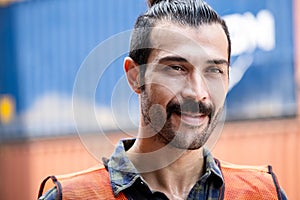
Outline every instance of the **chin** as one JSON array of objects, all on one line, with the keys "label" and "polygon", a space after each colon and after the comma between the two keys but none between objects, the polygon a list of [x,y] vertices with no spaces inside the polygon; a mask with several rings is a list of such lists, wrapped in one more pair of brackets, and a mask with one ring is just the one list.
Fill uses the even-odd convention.
[{"label": "chin", "polygon": [[181,142],[177,143],[179,142],[173,142],[173,141],[169,143],[171,146],[179,149],[190,150],[197,150],[203,147],[203,144],[196,143],[188,144],[190,143]]},{"label": "chin", "polygon": [[196,150],[201,148],[204,146],[210,135],[210,133],[205,130],[206,131],[197,132],[199,133],[195,134],[195,130],[191,131],[190,129],[189,131],[179,132],[177,132],[175,137],[169,142],[170,145],[179,149],[192,150]]}]

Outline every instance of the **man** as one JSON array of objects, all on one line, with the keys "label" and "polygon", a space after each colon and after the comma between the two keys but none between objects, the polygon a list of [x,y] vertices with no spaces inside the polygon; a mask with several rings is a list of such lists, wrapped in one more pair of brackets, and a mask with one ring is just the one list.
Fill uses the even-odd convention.
[{"label": "man", "polygon": [[[125,58],[124,65],[129,85],[140,97],[141,114],[138,135],[137,139],[121,140],[110,159],[104,159],[104,168],[99,168],[59,178],[51,177],[56,186],[39,199],[171,199],[286,199],[270,167],[242,167],[223,163],[213,158],[208,148],[204,147],[209,138],[213,136],[222,112],[228,88],[231,45],[228,30],[224,21],[205,3],[200,0],[158,0],[149,2],[150,6],[147,12],[138,18],[132,35],[129,57]],[[46,179],[42,184],[40,196],[46,183]]]}]

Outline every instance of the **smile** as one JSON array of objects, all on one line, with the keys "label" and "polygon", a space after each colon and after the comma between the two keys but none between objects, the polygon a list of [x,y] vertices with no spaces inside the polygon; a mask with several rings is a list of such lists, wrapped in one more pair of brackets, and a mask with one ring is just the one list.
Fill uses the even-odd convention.
[{"label": "smile", "polygon": [[202,125],[207,122],[207,121],[209,117],[207,115],[199,113],[182,112],[180,113],[176,113],[177,116],[180,117],[181,122],[189,126],[198,127]]}]

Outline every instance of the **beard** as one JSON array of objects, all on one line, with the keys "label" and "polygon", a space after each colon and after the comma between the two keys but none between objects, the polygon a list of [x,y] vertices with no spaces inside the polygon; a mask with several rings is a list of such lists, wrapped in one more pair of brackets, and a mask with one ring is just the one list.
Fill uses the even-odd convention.
[{"label": "beard", "polygon": [[[191,99],[183,99],[180,104],[177,101],[173,100],[168,103],[165,109],[161,106],[157,104],[153,104],[149,98],[147,92],[143,90],[142,94],[141,105],[142,114],[145,125],[151,127],[155,133],[155,137],[164,144],[168,145],[168,144],[176,148],[182,149],[193,150],[203,147],[213,132],[217,125],[223,110],[223,106],[216,111],[214,106],[211,104],[206,104],[202,102],[196,102]],[[199,114],[203,115],[208,118],[208,122],[202,124],[198,126],[193,126],[185,124],[180,121],[179,125],[172,120],[172,116],[181,116],[181,112],[186,112],[194,114]]]}]

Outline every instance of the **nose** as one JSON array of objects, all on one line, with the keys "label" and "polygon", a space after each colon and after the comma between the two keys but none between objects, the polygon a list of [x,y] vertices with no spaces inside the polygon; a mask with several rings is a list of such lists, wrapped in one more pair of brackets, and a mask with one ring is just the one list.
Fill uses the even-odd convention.
[{"label": "nose", "polygon": [[186,80],[182,93],[183,98],[188,98],[192,99],[197,102],[201,102],[200,101],[204,102],[208,100],[210,96],[209,91],[209,89],[207,83],[204,78],[201,74],[200,72],[195,72],[191,74],[190,75]]}]

